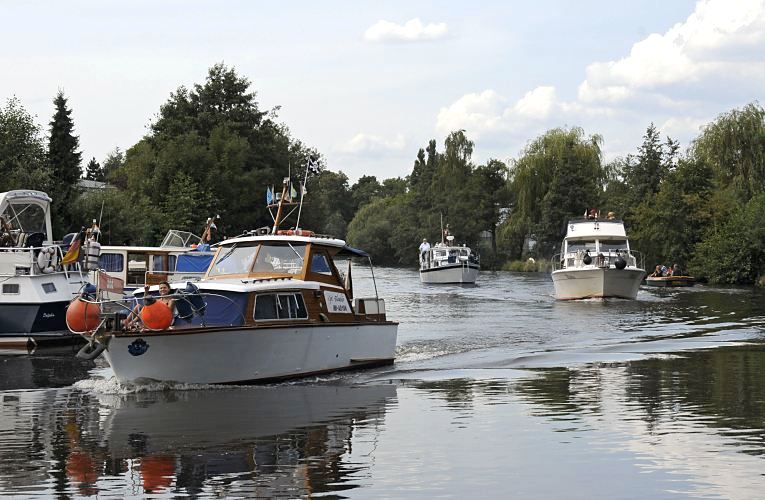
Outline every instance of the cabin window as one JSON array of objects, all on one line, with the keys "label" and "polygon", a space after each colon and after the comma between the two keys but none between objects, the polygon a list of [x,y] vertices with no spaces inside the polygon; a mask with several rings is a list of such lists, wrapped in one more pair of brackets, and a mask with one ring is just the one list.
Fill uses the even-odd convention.
[{"label": "cabin window", "polygon": [[175,269],[176,257],[175,255],[152,255],[152,265],[151,267],[153,272],[164,272],[171,271]]},{"label": "cabin window", "polygon": [[316,253],[312,255],[311,266],[311,272],[316,273],[327,275],[333,275],[329,264],[326,255],[320,253]]},{"label": "cabin window", "polygon": [[299,274],[303,268],[303,264],[306,248],[306,244],[262,244],[259,251],[254,265],[252,269],[253,272],[274,272],[294,274]]},{"label": "cabin window", "polygon": [[307,310],[301,293],[282,293],[278,294],[257,294],[254,309],[254,320],[261,320],[308,319]]},{"label": "cabin window", "polygon": [[595,253],[596,249],[596,245],[595,241],[583,240],[569,240],[567,244],[567,253],[575,253],[581,250],[583,252],[589,250],[591,254]]},{"label": "cabin window", "polygon": [[145,281],[145,274],[148,268],[148,255],[143,253],[128,253],[127,262],[128,260],[127,285],[143,285]]},{"label": "cabin window", "polygon": [[102,253],[99,257],[99,268],[107,272],[111,272],[116,273],[124,271],[124,259],[122,254],[106,253]]},{"label": "cabin window", "polygon": [[209,272],[209,276],[216,276],[230,274],[245,274],[249,272],[256,254],[258,247],[254,246],[239,247],[235,244],[229,247],[223,247],[220,251],[214,263]]},{"label": "cabin window", "polygon": [[627,250],[627,240],[623,239],[615,239],[611,240],[600,240],[599,243],[600,245],[599,252],[605,254],[610,251]]},{"label": "cabin window", "polygon": [[52,283],[43,283],[42,286],[43,291],[47,294],[51,293],[55,293],[57,290],[54,283],[50,282]]},{"label": "cabin window", "polygon": [[2,286],[2,290],[3,294],[19,294],[20,292],[20,285],[18,284],[3,284]]},{"label": "cabin window", "polygon": [[6,220],[11,222],[14,228],[26,233],[30,233],[39,232],[47,235],[46,226],[45,210],[39,205],[35,203],[17,202],[10,202],[3,214]]}]

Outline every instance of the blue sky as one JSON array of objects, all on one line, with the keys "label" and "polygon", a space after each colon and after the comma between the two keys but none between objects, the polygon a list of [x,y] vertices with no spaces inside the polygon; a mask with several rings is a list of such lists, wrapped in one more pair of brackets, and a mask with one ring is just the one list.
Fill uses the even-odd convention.
[{"label": "blue sky", "polygon": [[636,151],[650,122],[686,147],[702,126],[726,111],[760,99],[765,85],[765,0],[688,0],[621,2],[595,0],[518,2],[298,1],[288,3],[243,1],[132,1],[0,1],[3,29],[0,33],[0,101],[15,95],[45,129],[53,113],[52,101],[59,88],[68,96],[84,157],[102,159],[117,146],[125,150],[142,138],[160,106],[177,87],[202,82],[210,65],[223,61],[251,80],[262,108],[281,106],[279,116],[296,138],[322,152],[330,170],[346,172],[352,182],[364,174],[383,178],[408,175],[418,149],[434,138],[441,148],[448,132],[462,128],[475,143],[474,162],[495,158],[505,161],[518,157],[526,143],[553,127],[581,126],[587,134],[602,134],[605,160]]}]

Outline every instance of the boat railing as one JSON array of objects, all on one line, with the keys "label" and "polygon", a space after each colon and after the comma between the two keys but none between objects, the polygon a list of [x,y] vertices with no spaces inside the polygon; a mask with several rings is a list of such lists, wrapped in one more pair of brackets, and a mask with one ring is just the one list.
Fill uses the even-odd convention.
[{"label": "boat railing", "polygon": [[[47,245],[32,247],[0,247],[0,277],[45,275],[48,276],[59,274],[64,274],[68,279],[70,275],[82,275],[81,267],[79,261],[69,265],[61,265],[65,253],[61,245],[56,244]],[[39,265],[38,260],[41,251],[47,251],[54,248],[55,258],[49,260],[56,265],[52,266],[52,270],[47,272]]]},{"label": "boat railing", "polygon": [[552,270],[588,268],[606,268],[615,267],[616,259],[620,257],[626,260],[627,267],[637,267],[644,269],[643,263],[644,259],[640,252],[632,250],[628,251],[625,249],[615,249],[605,253],[589,254],[590,264],[585,263],[585,256],[588,254],[580,252],[567,254],[563,258],[561,253],[555,253],[551,259]]},{"label": "boat railing", "polygon": [[[225,295],[209,292],[196,292],[191,294],[179,290],[161,297],[175,300],[172,322],[167,329],[176,330],[187,328],[240,326],[246,323],[244,307]],[[81,296],[77,299],[98,306],[100,313],[100,319],[97,327],[87,332],[76,331],[69,326],[70,330],[92,340],[93,336],[101,332],[112,333],[120,333],[165,331],[153,329],[144,324],[140,312],[140,308],[145,306],[143,297],[101,298],[92,295],[87,297]],[[219,301],[213,305],[215,311],[211,311],[211,299]],[[140,306],[138,314],[136,314],[136,306]],[[159,296],[151,294],[155,300]]]}]

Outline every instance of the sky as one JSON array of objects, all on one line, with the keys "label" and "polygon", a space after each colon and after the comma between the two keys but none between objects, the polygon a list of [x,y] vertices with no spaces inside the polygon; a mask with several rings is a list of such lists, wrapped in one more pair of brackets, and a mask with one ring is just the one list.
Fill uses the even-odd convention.
[{"label": "sky", "polygon": [[327,169],[344,172],[352,183],[365,174],[382,179],[409,175],[418,150],[435,138],[440,151],[449,132],[462,129],[475,144],[473,160],[477,165],[493,158],[508,162],[520,157],[526,144],[553,127],[575,127],[602,136],[604,161],[636,151],[650,123],[687,148],[703,126],[724,113],[761,99],[765,88],[765,0],[647,0],[638,2],[538,0],[534,2],[506,1],[289,1],[22,1],[0,0],[0,106],[15,95],[46,132],[54,111],[53,99],[60,88],[68,99],[85,164],[92,156],[101,162],[116,146],[125,151],[141,139],[162,105],[177,88],[203,82],[211,65],[222,62],[250,80],[261,109],[279,108],[277,119],[288,126],[293,137],[322,153]]}]

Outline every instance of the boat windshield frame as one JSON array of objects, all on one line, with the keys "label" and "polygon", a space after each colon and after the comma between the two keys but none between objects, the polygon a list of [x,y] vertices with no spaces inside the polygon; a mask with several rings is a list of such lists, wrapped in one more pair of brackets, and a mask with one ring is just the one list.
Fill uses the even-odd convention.
[{"label": "boat windshield frame", "polygon": [[281,242],[266,241],[248,245],[234,244],[229,248],[223,246],[211,264],[206,277],[211,278],[221,278],[254,274],[272,276],[296,276],[302,274],[308,247],[308,243],[298,242]]}]

